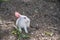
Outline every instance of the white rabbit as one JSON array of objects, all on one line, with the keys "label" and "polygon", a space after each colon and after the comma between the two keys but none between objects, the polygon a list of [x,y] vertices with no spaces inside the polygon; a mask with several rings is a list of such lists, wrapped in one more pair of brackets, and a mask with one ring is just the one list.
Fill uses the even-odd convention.
[{"label": "white rabbit", "polygon": [[24,29],[27,34],[28,32],[27,28],[30,26],[30,20],[27,16],[19,14],[18,12],[15,12],[15,16],[19,19],[16,20],[16,25],[19,29],[20,32],[22,32],[22,27]]}]

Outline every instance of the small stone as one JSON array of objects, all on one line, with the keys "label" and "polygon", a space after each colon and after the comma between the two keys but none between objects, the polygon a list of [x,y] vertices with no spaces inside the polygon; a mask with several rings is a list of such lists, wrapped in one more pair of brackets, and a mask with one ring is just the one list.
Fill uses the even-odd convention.
[{"label": "small stone", "polygon": [[35,33],[30,33],[33,34]]},{"label": "small stone", "polygon": [[37,9],[36,8],[35,13],[38,13]]},{"label": "small stone", "polygon": [[49,7],[52,9],[53,9],[53,7]]},{"label": "small stone", "polygon": [[45,34],[42,33],[41,35],[43,38]]}]

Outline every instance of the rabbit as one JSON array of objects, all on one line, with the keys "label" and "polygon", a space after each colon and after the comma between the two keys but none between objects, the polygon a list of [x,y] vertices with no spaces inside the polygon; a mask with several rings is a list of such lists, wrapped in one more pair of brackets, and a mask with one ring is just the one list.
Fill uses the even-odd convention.
[{"label": "rabbit", "polygon": [[22,32],[22,27],[24,29],[25,33],[28,33],[27,27],[28,29],[30,26],[30,20],[27,16],[19,14],[19,12],[15,12],[15,17],[17,18],[16,23],[17,28],[18,27],[20,32]]}]

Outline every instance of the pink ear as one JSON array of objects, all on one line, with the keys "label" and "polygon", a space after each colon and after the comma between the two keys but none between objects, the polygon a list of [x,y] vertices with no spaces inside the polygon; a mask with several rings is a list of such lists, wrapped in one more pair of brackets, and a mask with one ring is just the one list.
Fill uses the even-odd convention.
[{"label": "pink ear", "polygon": [[19,18],[20,16],[19,12],[15,12],[15,17]]}]

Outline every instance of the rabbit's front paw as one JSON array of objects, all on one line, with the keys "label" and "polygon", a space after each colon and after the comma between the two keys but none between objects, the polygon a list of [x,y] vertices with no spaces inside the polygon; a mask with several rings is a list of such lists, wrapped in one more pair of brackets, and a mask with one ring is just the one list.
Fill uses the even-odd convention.
[{"label": "rabbit's front paw", "polygon": [[27,27],[24,27],[25,33],[28,33]]},{"label": "rabbit's front paw", "polygon": [[19,30],[21,34],[22,32],[21,28],[20,27]]}]

